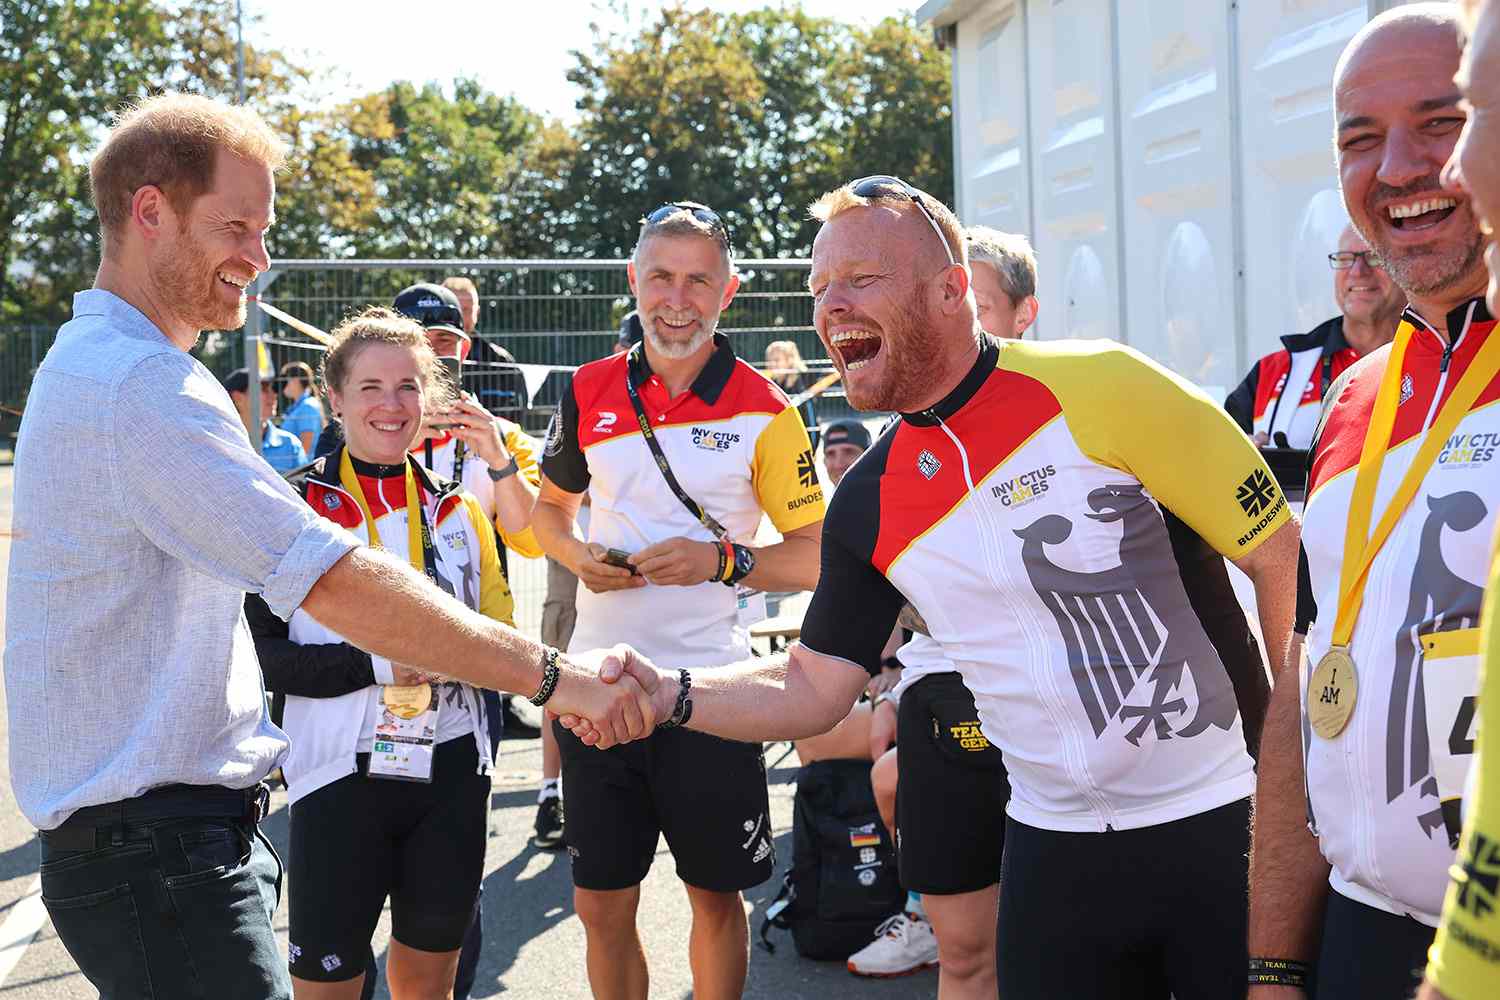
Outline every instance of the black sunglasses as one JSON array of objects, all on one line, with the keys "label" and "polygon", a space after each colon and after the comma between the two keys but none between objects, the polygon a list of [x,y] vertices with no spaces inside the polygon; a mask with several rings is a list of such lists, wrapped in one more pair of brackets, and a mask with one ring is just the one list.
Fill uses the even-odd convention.
[{"label": "black sunglasses", "polygon": [[926,219],[942,244],[951,266],[958,264],[947,239],[934,216],[924,203],[917,190],[905,181],[892,175],[871,175],[851,182],[848,186],[852,193],[861,198],[869,198],[899,196],[904,197],[914,203]]},{"label": "black sunglasses", "polygon": [[642,224],[653,225],[659,224],[679,212],[687,212],[699,221],[705,223],[720,236],[726,249],[732,248],[732,238],[727,225],[719,215],[710,208],[694,202],[676,202],[664,204],[651,212],[642,220]]}]

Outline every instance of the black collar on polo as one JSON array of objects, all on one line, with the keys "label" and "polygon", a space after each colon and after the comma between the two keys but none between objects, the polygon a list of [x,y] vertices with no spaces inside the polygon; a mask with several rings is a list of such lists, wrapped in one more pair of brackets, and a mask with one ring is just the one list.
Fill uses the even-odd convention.
[{"label": "black collar on polo", "polygon": [[[715,348],[705,365],[690,387],[690,391],[710,405],[716,404],[727,385],[735,369],[736,356],[726,335],[716,332],[713,337]],[[627,361],[631,383],[638,388],[651,377],[652,373],[643,342],[639,342],[631,349]]]},{"label": "black collar on polo", "polygon": [[919,426],[934,426],[941,420],[949,419],[973,398],[997,365],[999,354],[999,345],[991,336],[984,335],[978,357],[972,368],[952,391],[936,404],[918,413],[902,413],[902,419]]},{"label": "black collar on polo", "polygon": [[[1445,322],[1449,345],[1456,345],[1464,330],[1471,306],[1474,308],[1473,323],[1488,322],[1494,320],[1487,307],[1484,295],[1482,295],[1465,301],[1446,313]],[[1419,328],[1432,328],[1414,309],[1409,304],[1402,317]]]}]

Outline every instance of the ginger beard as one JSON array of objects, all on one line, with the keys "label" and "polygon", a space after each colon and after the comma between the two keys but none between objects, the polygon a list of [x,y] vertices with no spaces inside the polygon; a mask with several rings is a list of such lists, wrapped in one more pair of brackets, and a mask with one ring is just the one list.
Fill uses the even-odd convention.
[{"label": "ginger beard", "polygon": [[221,272],[238,278],[235,271],[227,267],[215,267],[207,264],[207,255],[184,221],[179,226],[176,238],[156,251],[151,273],[165,303],[183,321],[196,330],[233,330],[243,327],[247,319],[247,301],[242,291],[234,298],[230,298],[232,287],[218,277]]},{"label": "ginger beard", "polygon": [[[917,401],[928,397],[937,380],[932,362],[946,353],[943,334],[932,326],[930,308],[924,296],[922,287],[917,286],[908,301],[896,306],[893,321],[882,327],[876,353],[885,351],[883,379],[872,384],[867,380],[845,379],[846,395],[851,406],[862,411],[910,411]],[[848,361],[841,350],[830,350],[841,373],[846,374]]]}]

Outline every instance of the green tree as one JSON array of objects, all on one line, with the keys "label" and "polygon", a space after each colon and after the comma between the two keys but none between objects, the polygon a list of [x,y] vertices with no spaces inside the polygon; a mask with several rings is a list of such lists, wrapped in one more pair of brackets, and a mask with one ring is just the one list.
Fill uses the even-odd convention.
[{"label": "green tree", "polygon": [[117,102],[117,95],[135,93],[166,67],[165,34],[156,5],[146,0],[0,0],[0,318],[26,317],[35,323],[61,319],[71,285],[56,280],[59,276],[91,270],[98,258],[94,228],[75,229],[92,218],[91,210],[79,210],[80,197],[87,190],[85,153]]},{"label": "green tree", "polygon": [[849,178],[875,172],[897,173],[948,201],[953,196],[949,60],[909,18],[890,18],[868,29],[808,15],[798,7],[728,14],[670,6],[638,32],[597,36],[593,51],[579,54],[569,78],[583,89],[578,128],[579,158],[571,175],[572,249],[601,256],[629,252],[641,213],[667,201],[691,197],[714,206],[728,220],[741,256],[791,256],[808,254],[816,228],[806,217],[806,208],[819,194]]}]

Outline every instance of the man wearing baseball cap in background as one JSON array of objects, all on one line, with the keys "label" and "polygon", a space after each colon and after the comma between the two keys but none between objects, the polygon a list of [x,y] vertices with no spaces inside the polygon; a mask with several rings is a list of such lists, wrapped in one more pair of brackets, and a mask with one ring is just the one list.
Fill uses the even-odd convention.
[{"label": "man wearing baseball cap in background", "polygon": [[864,424],[854,419],[835,421],[823,432],[824,463],[831,483],[836,487],[852,464],[871,446],[871,436]]}]

